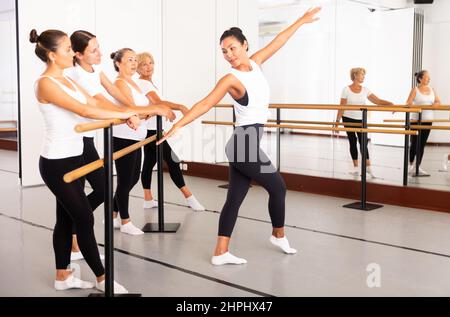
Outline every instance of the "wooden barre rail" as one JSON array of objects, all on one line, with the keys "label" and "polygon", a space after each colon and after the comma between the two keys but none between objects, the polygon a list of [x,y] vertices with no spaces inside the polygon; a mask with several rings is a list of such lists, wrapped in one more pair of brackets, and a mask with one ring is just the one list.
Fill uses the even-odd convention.
[{"label": "wooden barre rail", "polygon": [[[347,123],[339,122],[333,122],[313,121],[291,120],[280,120],[280,123],[284,123],[303,124],[326,125],[344,125],[354,127],[362,127],[362,123],[355,123],[345,122]],[[405,128],[405,125],[383,124],[369,124],[366,126],[370,127],[374,127],[393,128]],[[269,120],[267,121],[269,122],[277,122],[277,120],[273,119]]]},{"label": "wooden barre rail", "polygon": [[[390,106],[388,107],[384,106],[350,105],[352,106],[330,105],[308,104],[309,105],[293,104],[270,104],[268,109],[286,109],[309,110],[313,109],[320,110],[363,110],[367,109],[369,111],[392,112],[398,112],[419,113],[422,111],[420,107],[398,106]],[[233,105],[226,105],[222,104],[214,106],[216,108],[233,108]]]},{"label": "wooden barre rail", "polygon": [[[335,124],[346,126],[357,127],[361,127],[363,123],[355,123],[345,122],[347,123],[339,122],[340,123],[332,122],[312,121],[290,120],[280,120],[280,123],[306,124],[323,125],[337,125]],[[429,126],[411,125],[409,128],[417,130],[450,130],[450,126]],[[368,127],[391,128],[397,129],[395,128],[405,129],[406,127],[405,125],[383,124],[367,124]],[[277,122],[277,120],[272,119],[267,122]]]},{"label": "wooden barre rail", "polygon": [[[325,127],[294,125],[284,125],[270,124],[266,124],[265,127],[272,128],[284,128],[302,130],[309,130],[332,131],[341,131],[361,133],[380,133],[391,134],[412,135],[418,135],[418,131],[403,131],[384,129],[376,129],[340,128]],[[202,124],[211,125],[220,125],[233,126],[233,122],[209,121],[202,121]]]},{"label": "wooden barre rail", "polygon": [[[102,120],[91,122],[79,124],[75,126],[75,131],[79,133],[87,132],[95,130],[109,127],[110,125],[114,125],[112,126],[123,124],[127,122],[127,120],[121,119],[110,119],[108,120]],[[142,115],[138,117],[142,120],[148,118],[146,117],[148,116]]]},{"label": "wooden barre rail", "polygon": [[[432,120],[423,120],[420,122],[425,123],[450,123],[450,119],[436,119]],[[405,120],[401,119],[385,119],[384,122],[390,122],[394,123],[399,122],[405,122]],[[419,121],[417,120],[411,120],[411,123],[416,123]]]},{"label": "wooden barre rail", "polygon": [[0,132],[17,132],[17,128],[0,128]]},{"label": "wooden barre rail", "polygon": [[[100,159],[70,172],[64,175],[64,180],[66,183],[70,183],[104,166],[104,159]],[[113,161],[114,161],[150,143],[156,141],[157,136],[155,135],[151,137],[118,151],[113,154]]]}]

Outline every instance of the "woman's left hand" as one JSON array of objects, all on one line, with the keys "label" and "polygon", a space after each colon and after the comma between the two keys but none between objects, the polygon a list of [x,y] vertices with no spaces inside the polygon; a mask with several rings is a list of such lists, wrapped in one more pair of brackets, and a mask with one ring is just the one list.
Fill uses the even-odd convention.
[{"label": "woman's left hand", "polygon": [[315,17],[315,16],[321,9],[321,7],[313,7],[309,9],[308,9],[300,19],[301,22],[305,24],[308,23],[312,23],[320,19],[319,17]]}]

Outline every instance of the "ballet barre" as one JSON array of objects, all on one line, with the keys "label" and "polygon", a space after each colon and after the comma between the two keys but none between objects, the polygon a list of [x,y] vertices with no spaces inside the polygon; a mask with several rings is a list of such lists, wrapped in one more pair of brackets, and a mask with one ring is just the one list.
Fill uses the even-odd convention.
[{"label": "ballet barre", "polygon": [[17,128],[0,128],[0,132],[17,132]]},{"label": "ballet barre", "polygon": [[[419,113],[419,119],[422,111],[422,107],[411,106],[407,105],[380,106],[374,105],[343,105],[321,104],[270,104],[268,109],[276,109],[276,120],[269,120],[270,123],[265,125],[265,127],[277,128],[277,170],[280,171],[281,151],[281,129],[311,130],[328,131],[338,131],[362,133],[362,145],[361,184],[361,202],[343,206],[363,210],[373,210],[382,206],[371,204],[366,204],[366,173],[367,163],[365,158],[367,157],[366,146],[368,142],[367,137],[367,133],[399,134],[405,136],[404,160],[403,173],[403,184],[407,187],[408,176],[409,137],[412,135],[419,135],[420,131],[411,131],[410,117],[410,113]],[[310,110],[353,110],[362,112],[362,123],[353,124],[336,122],[289,120],[281,120],[281,109]],[[368,124],[367,119],[367,115],[368,111],[397,112],[402,112],[406,114],[405,125],[377,124]],[[234,122],[203,121],[204,124],[233,125],[234,127]],[[223,109],[234,109],[234,106],[229,104],[219,104],[214,108]],[[320,127],[320,125],[332,125],[332,127]],[[297,125],[281,124],[283,123],[293,123]],[[376,127],[379,128],[390,128],[388,129],[372,129]],[[405,129],[402,131],[393,129]],[[338,126],[344,126],[343,128]]]},{"label": "ballet barre", "polygon": [[[81,167],[70,172],[65,174],[63,179],[67,183],[71,183],[91,173],[100,168],[104,167],[104,159],[100,159],[90,163]],[[121,158],[126,155],[135,151],[146,145],[156,141],[157,137],[156,135],[132,145],[114,153],[113,154],[112,160],[115,161]]]},{"label": "ballet barre", "polygon": [[[304,125],[271,124],[270,124],[265,124],[264,127],[269,128],[274,128],[302,130],[308,130],[331,131],[339,131],[361,133],[377,133],[390,134],[413,135],[418,135],[418,131],[402,131],[387,129],[378,129],[356,128],[341,128],[327,127],[323,127]],[[202,121],[202,124],[209,125],[217,125],[234,126],[234,122],[216,121]]]},{"label": "ballet barre", "polygon": [[[105,250],[105,297],[114,297],[114,237],[113,218],[112,220],[113,208],[113,161],[117,160],[126,155],[162,138],[162,118],[157,115],[157,135],[153,136],[114,153],[113,152],[113,126],[126,123],[127,120],[115,119],[98,121],[80,124],[73,128],[80,133],[102,129],[104,130],[104,158],[83,166],[64,175],[64,182],[72,182],[100,168],[104,167],[105,171],[105,178],[104,182],[105,188],[104,214],[105,224],[105,242],[104,246]],[[143,229],[144,232],[175,232],[181,224],[164,224],[164,217],[163,174],[162,167],[162,149],[157,146],[158,180],[158,199],[160,202],[158,205],[158,223],[155,227],[153,224],[147,224]],[[139,294],[128,294],[119,296],[123,297],[131,297],[142,296]],[[140,119],[145,119],[149,116],[144,115],[140,115]],[[98,297],[100,294],[92,294],[91,296]]]}]

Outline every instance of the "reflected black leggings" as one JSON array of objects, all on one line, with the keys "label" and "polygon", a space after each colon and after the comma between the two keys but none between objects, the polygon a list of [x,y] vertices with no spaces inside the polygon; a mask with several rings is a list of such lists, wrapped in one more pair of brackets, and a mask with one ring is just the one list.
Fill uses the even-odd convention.
[{"label": "reflected black leggings", "polygon": [[268,157],[260,148],[260,142],[263,132],[263,125],[258,124],[241,127],[237,127],[226,146],[226,152],[229,162],[229,186],[226,201],[220,214],[218,236],[230,237],[234,228],[238,214],[239,209],[250,187],[251,181],[253,180],[260,184],[269,194],[268,208],[273,228],[280,228],[284,227],[285,215],[285,203],[286,189],[285,182]]},{"label": "reflected black leggings", "polygon": [[[362,153],[362,133],[348,132],[346,132],[347,134],[350,147],[350,152],[351,156],[354,161],[358,160],[358,150],[357,143],[359,142],[360,146],[360,150]],[[342,117],[343,124],[344,123],[362,123],[362,120],[358,120],[346,117]],[[366,146],[366,151],[367,155],[366,157],[367,161],[370,158],[368,149]],[[344,127],[354,128],[354,126],[349,126],[344,124]]]},{"label": "reflected black leggings", "polygon": [[[420,130],[420,152],[418,156],[418,160],[417,161],[420,167],[422,161],[426,144],[430,134],[431,130],[427,129],[429,130]],[[410,152],[410,163],[413,163],[415,158],[416,158],[417,152],[417,143],[419,140],[419,136],[414,135],[411,137]],[[426,123],[421,123],[421,125],[428,126],[432,126],[432,122],[424,122]]]},{"label": "reflected black leggings", "polygon": [[[170,176],[175,185],[180,189],[185,187],[185,182],[179,165],[180,161],[176,155],[171,148],[167,141],[161,145],[163,150],[163,159],[167,164]],[[157,161],[156,150],[156,142],[152,142],[144,147],[144,161],[142,170],[141,179],[142,185],[144,189],[151,189],[152,171]],[[155,130],[147,130],[147,138],[157,134]]]},{"label": "reflected black leggings", "polygon": [[[114,198],[114,211],[119,211],[121,219],[129,219],[129,194],[130,192],[139,180],[141,164],[141,148],[115,161],[117,176],[117,186]],[[113,137],[113,144],[114,152],[121,150],[138,142],[138,141]]]},{"label": "reflected black leggings", "polygon": [[84,165],[82,156],[52,160],[41,157],[39,161],[39,167],[41,176],[49,189],[56,197],[57,204],[56,209],[56,222],[53,233],[53,244],[55,255],[56,265],[56,269],[65,271],[70,263],[70,259],[72,243],[72,230],[74,224],[76,226],[78,243],[81,251],[87,263],[97,277],[104,275],[104,268],[101,262],[94,232],[94,219],[91,207],[89,201],[84,192],[84,180],[78,180],[68,184],[63,181],[63,175]]}]

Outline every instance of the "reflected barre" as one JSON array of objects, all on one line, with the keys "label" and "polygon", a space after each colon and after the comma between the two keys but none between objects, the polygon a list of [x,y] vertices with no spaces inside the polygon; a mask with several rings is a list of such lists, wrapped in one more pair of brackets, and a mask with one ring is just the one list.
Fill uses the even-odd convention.
[{"label": "reflected barre", "polygon": [[[104,166],[104,159],[100,159],[98,160],[79,168],[64,175],[64,180],[66,183],[70,183]],[[132,145],[117,152],[113,153],[113,159],[114,161],[132,152],[137,150],[146,145],[152,142],[156,141],[157,136],[155,135]],[[107,120],[110,121],[112,120]]]},{"label": "reflected barre", "polygon": [[[417,106],[412,107],[405,105],[386,106],[366,105],[343,105],[321,104],[270,104],[268,109],[286,109],[309,110],[366,110],[371,111],[392,112],[418,113],[422,112],[422,108]],[[222,108],[229,109],[233,108],[233,105],[225,104],[220,104],[213,107],[216,108]]]},{"label": "reflected barre", "polygon": [[[418,131],[403,131],[387,129],[374,129],[352,128],[342,128],[328,127],[324,127],[301,125],[290,125],[266,124],[265,127],[270,128],[281,128],[301,130],[309,130],[332,131],[340,131],[362,133],[378,133],[391,134],[412,135],[418,135]],[[218,125],[233,126],[234,124],[233,122],[215,121],[202,121],[202,124],[209,125]],[[334,124],[333,122],[329,124]]]},{"label": "reflected barre", "polygon": [[[358,123],[346,122],[347,123],[339,122],[332,122],[314,121],[292,120],[278,120],[282,124],[286,123],[289,124],[289,123],[296,124],[302,124],[323,125],[340,125],[352,127],[362,127],[362,123]],[[405,128],[405,125],[385,124],[369,124],[366,126],[371,127],[393,128]],[[271,119],[267,121],[273,123],[279,122],[277,120]]]}]

